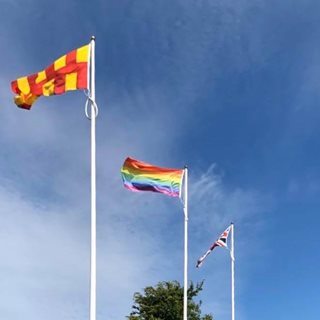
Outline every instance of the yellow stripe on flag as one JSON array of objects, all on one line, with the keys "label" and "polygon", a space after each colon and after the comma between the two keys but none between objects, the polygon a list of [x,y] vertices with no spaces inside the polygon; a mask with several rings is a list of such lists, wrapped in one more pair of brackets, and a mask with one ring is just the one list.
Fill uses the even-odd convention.
[{"label": "yellow stripe on flag", "polygon": [[66,66],[66,55],[64,55],[54,62],[54,70],[56,71]]},{"label": "yellow stripe on flag", "polygon": [[81,47],[76,50],[76,62],[78,63],[83,62],[87,62],[89,57],[88,55],[89,51],[89,45],[87,45],[82,47]]},{"label": "yellow stripe on flag", "polygon": [[38,72],[38,75],[35,81],[36,85],[37,84],[46,79],[46,72],[44,71],[40,71],[42,72]]},{"label": "yellow stripe on flag", "polygon": [[65,81],[65,89],[66,91],[71,90],[76,90],[77,88],[77,73],[69,73],[71,74],[66,74]]},{"label": "yellow stripe on flag", "polygon": [[54,94],[54,82],[55,80],[53,79],[44,84],[42,88],[43,94],[45,96],[49,96]]},{"label": "yellow stripe on flag", "polygon": [[21,91],[24,94],[28,94],[30,91],[30,87],[29,82],[27,77],[23,77],[18,79],[17,78],[17,83],[18,87]]}]

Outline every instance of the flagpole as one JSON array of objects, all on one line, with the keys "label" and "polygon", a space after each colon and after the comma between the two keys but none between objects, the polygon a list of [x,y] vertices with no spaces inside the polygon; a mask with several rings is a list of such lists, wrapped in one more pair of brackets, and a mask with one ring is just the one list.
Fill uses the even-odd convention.
[{"label": "flagpole", "polygon": [[96,320],[96,127],[96,118],[95,97],[95,37],[92,35],[90,43],[90,83],[89,90],[90,88],[91,108],[91,118],[90,116],[91,124],[91,249],[90,272],[90,320]]},{"label": "flagpole", "polygon": [[184,294],[183,315],[183,320],[187,320],[187,299],[188,280],[187,276],[188,268],[188,169],[185,165],[184,174]]},{"label": "flagpole", "polygon": [[235,320],[235,293],[234,268],[234,229],[234,225],[235,224],[231,223],[232,228],[231,229],[231,269],[231,310],[232,320]]}]

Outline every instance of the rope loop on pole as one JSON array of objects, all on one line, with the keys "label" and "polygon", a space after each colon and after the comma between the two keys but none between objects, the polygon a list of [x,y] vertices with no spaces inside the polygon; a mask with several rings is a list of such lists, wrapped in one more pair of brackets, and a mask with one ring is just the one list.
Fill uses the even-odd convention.
[{"label": "rope loop on pole", "polygon": [[89,114],[89,107],[93,106],[93,107],[95,118],[98,116],[98,111],[99,113],[98,107],[95,101],[92,99],[91,94],[89,90],[84,91],[84,92],[87,98],[85,105],[85,114],[87,118],[87,119],[91,120],[91,111]]}]

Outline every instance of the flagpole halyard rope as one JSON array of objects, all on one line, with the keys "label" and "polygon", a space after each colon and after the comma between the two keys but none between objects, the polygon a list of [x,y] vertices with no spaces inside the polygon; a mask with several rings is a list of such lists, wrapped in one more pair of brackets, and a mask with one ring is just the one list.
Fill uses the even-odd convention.
[{"label": "flagpole halyard rope", "polygon": [[92,99],[91,94],[89,90],[88,90],[84,92],[87,98],[85,105],[85,114],[87,118],[87,119],[91,120],[91,114],[90,116],[91,111],[91,107],[89,113],[89,107],[93,106],[94,112],[95,117],[97,117],[99,112],[98,107],[95,101]]}]

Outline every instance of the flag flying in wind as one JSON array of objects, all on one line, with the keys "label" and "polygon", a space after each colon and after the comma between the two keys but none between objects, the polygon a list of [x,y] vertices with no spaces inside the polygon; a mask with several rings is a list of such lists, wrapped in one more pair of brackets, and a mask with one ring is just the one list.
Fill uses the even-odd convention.
[{"label": "flag flying in wind", "polygon": [[147,163],[133,159],[128,157],[125,161],[121,170],[122,177],[124,185],[127,189],[138,192],[141,191],[149,191],[162,193],[174,197],[181,197],[181,189],[184,170],[182,169],[174,169],[157,167]]},{"label": "flag flying in wind", "polygon": [[47,96],[63,94],[67,91],[88,88],[88,67],[90,50],[90,45],[85,45],[64,55],[55,61],[43,71],[27,76],[19,78],[11,83],[12,90],[16,95],[14,99],[16,105],[21,108],[25,109],[29,109],[39,96]]},{"label": "flag flying in wind", "polygon": [[198,268],[201,267],[202,264],[205,258],[212,252],[214,248],[219,246],[220,247],[228,248],[227,243],[227,239],[231,229],[232,225],[230,225],[221,235],[218,240],[215,241],[208,250],[205,254],[198,259],[196,267]]}]

